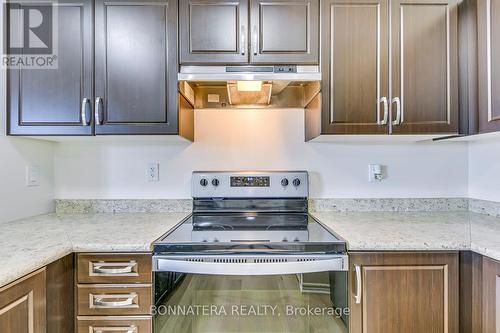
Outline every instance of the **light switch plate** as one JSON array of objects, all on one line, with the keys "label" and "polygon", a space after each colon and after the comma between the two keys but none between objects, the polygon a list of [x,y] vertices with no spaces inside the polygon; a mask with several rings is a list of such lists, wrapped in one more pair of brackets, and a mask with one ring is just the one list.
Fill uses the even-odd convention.
[{"label": "light switch plate", "polygon": [[40,167],[35,165],[31,166],[27,166],[26,169],[26,186],[32,187],[33,186],[39,186],[40,184]]}]

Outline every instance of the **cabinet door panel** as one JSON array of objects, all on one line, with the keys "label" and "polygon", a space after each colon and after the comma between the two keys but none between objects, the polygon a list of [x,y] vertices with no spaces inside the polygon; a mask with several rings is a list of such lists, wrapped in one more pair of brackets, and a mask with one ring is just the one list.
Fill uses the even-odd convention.
[{"label": "cabinet door panel", "polygon": [[251,42],[251,63],[308,64],[319,64],[319,0],[251,0],[250,30]]},{"label": "cabinet door panel", "polygon": [[483,319],[482,323],[484,332],[500,332],[500,263],[487,257],[483,257]]},{"label": "cabinet door panel", "polygon": [[[406,332],[458,332],[458,272],[458,253],[426,253],[352,253],[350,257],[351,264],[350,323],[350,332],[354,333],[365,332],[395,333]],[[361,276],[361,300],[358,304],[355,299],[357,280],[354,266],[360,266]]]},{"label": "cabinet door panel", "polygon": [[324,134],[381,134],[388,133],[388,126],[378,124],[384,119],[384,109],[381,97],[388,96],[388,23],[387,19],[388,1],[344,1],[331,0],[323,1],[322,18],[322,71],[323,75],[322,88],[323,99],[322,130]]},{"label": "cabinet door panel", "polygon": [[91,109],[87,107],[87,125],[82,125],[81,105],[84,97],[92,100],[92,1],[76,2],[66,0],[58,2],[58,31],[57,35],[58,45],[57,51],[58,63],[57,69],[13,69],[8,71],[8,100],[10,116],[9,129],[9,134],[32,135],[45,135],[49,134],[60,135],[92,135],[92,127],[90,123]]},{"label": "cabinet door panel", "polygon": [[46,291],[45,287],[46,279],[45,270],[40,270],[23,278],[19,281],[0,289],[0,327],[2,333],[41,333],[46,332]]},{"label": "cabinet door panel", "polygon": [[500,131],[500,94],[496,93],[500,90],[500,1],[494,0],[478,0],[478,78],[479,100],[479,131],[483,132]]},{"label": "cabinet door panel", "polygon": [[[442,2],[433,0],[411,1],[402,0],[392,2],[392,92],[392,98],[399,98],[401,103],[400,118],[393,126],[393,133],[452,133],[458,131],[458,118],[457,51],[457,2],[452,0]],[[397,120],[397,106],[394,102],[392,106],[393,120]]]},{"label": "cabinet door panel", "polygon": [[177,83],[176,74],[177,70],[176,41],[176,19],[177,15],[176,0],[165,1],[158,0],[146,2],[126,1],[96,1],[96,97],[102,98],[99,115],[99,123],[96,123],[96,134],[171,134],[177,132]]},{"label": "cabinet door panel", "polygon": [[247,0],[186,0],[179,3],[180,50],[180,64],[213,63],[246,63],[248,59],[247,43],[248,7]]}]

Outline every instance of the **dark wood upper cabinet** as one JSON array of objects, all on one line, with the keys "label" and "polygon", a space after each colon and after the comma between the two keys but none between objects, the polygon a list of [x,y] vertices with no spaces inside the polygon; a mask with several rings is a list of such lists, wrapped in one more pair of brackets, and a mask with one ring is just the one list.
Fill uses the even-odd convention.
[{"label": "dark wood upper cabinet", "polygon": [[456,0],[391,0],[391,20],[392,78],[391,105],[392,109],[393,133],[398,134],[439,133],[458,133],[458,49],[457,16],[458,8]]},{"label": "dark wood upper cabinet", "polygon": [[[323,0],[321,7],[322,106],[321,119],[321,131],[310,135],[306,140],[324,134],[452,134],[458,132],[458,39],[457,0],[391,0],[346,1],[336,0]],[[306,118],[306,128],[311,129],[310,118]]]},{"label": "dark wood upper cabinet", "polygon": [[250,37],[251,43],[250,62],[254,63],[315,64],[319,64],[319,0],[250,0]]},{"label": "dark wood upper cabinet", "polygon": [[93,96],[93,72],[92,1],[60,0],[58,4],[58,27],[57,31],[58,45],[56,54],[58,58],[58,69],[11,69],[7,71],[8,134],[13,135],[91,135],[93,131],[92,121],[91,103]]},{"label": "dark wood upper cabinet", "polygon": [[388,0],[352,0],[348,1],[336,0],[322,0],[322,7],[322,87],[322,134],[388,134],[389,130],[387,124],[389,120],[388,83]]},{"label": "dark wood upper cabinet", "polygon": [[41,269],[22,278],[4,287],[0,288],[0,327],[2,333],[42,333],[47,332],[46,317],[46,276],[45,269]]},{"label": "dark wood upper cabinet", "polygon": [[215,0],[211,1],[199,0],[184,0],[179,2],[179,30],[180,64],[189,63],[193,64],[200,63],[246,63],[248,59],[248,0]]},{"label": "dark wood upper cabinet", "polygon": [[319,0],[188,0],[179,2],[179,22],[180,63],[184,65],[193,64],[246,64],[250,63],[261,64],[319,64]]},{"label": "dark wood upper cabinet", "polygon": [[97,0],[96,4],[95,17],[95,120],[95,134],[177,134],[177,0],[155,0],[144,2],[132,0]]},{"label": "dark wood upper cabinet", "polygon": [[478,98],[479,120],[479,132],[500,131],[500,94],[497,92],[500,91],[500,1],[490,0],[477,0],[478,54],[478,90],[479,94]]},{"label": "dark wood upper cabinet", "polygon": [[350,253],[350,287],[349,306],[351,311],[349,332],[354,333],[368,332],[373,333],[430,332],[459,333],[459,262],[458,253],[429,252],[423,253],[408,253],[386,252],[368,253]]}]

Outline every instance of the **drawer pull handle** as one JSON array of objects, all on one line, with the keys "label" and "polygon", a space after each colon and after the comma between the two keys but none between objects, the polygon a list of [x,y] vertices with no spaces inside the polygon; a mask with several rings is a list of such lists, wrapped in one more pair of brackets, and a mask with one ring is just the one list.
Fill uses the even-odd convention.
[{"label": "drawer pull handle", "polygon": [[119,263],[91,263],[91,273],[99,275],[110,275],[129,274],[134,273],[134,267],[136,267],[137,263],[132,261],[133,262]]},{"label": "drawer pull handle", "polygon": [[134,325],[130,326],[124,327],[117,327],[119,326],[113,327],[93,327],[92,332],[92,333],[96,333],[115,332],[132,333],[136,333],[137,331],[137,327]]},{"label": "drawer pull handle", "polygon": [[[134,303],[137,297],[137,293],[133,293],[129,294],[117,294],[103,295],[105,294],[96,295],[90,294],[91,302],[91,308],[124,308],[137,307],[137,304]],[[108,299],[108,301],[104,300]]]}]

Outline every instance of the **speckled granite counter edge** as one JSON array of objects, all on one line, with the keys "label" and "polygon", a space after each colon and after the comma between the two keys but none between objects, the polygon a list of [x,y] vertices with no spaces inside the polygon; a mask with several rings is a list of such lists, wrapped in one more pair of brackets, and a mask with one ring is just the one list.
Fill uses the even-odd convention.
[{"label": "speckled granite counter edge", "polygon": [[[359,198],[355,199],[343,198],[310,198],[309,203],[309,210],[313,212],[318,211],[355,212],[384,211],[390,212],[447,211],[468,211],[500,217],[500,202],[463,198]],[[115,213],[138,212],[158,213],[167,212],[190,212],[192,208],[192,199],[95,199],[91,200],[81,199],[56,199],[56,213]]]},{"label": "speckled granite counter edge", "polygon": [[476,199],[469,199],[469,210],[472,212],[480,213],[481,214],[485,214],[497,217],[500,217],[500,202],[496,202],[484,200]]},{"label": "speckled granite counter edge", "polygon": [[104,213],[159,213],[192,212],[192,199],[97,199],[93,200],[79,199],[56,199],[56,213],[81,213],[85,214]]},{"label": "speckled granite counter edge", "polygon": [[469,208],[468,198],[401,198],[349,199],[318,199],[314,198],[309,200],[309,210],[312,212],[329,211],[338,212],[412,212],[425,211],[429,212],[440,211],[467,211]]}]

